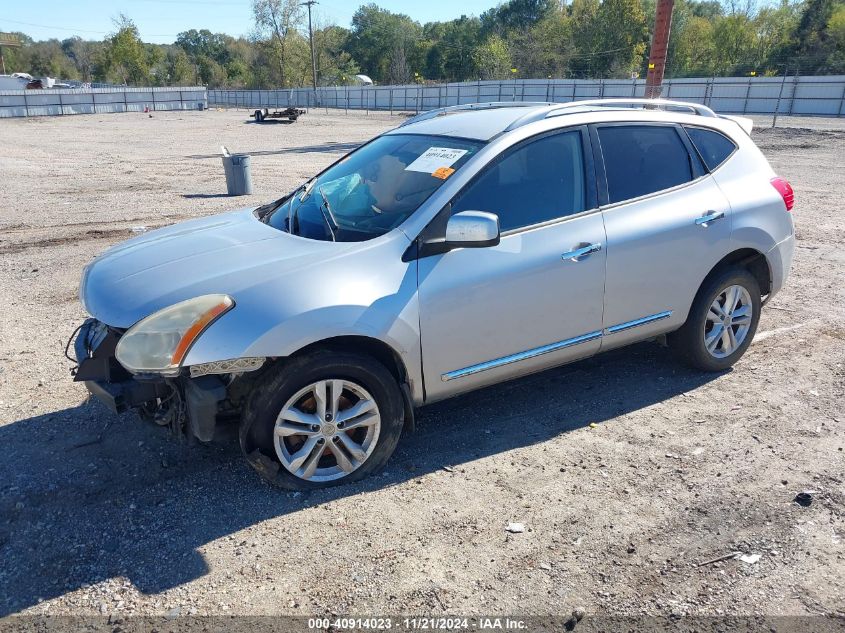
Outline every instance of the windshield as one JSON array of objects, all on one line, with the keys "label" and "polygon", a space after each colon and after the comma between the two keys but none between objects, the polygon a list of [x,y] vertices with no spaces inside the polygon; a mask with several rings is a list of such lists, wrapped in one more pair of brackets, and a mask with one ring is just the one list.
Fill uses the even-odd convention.
[{"label": "windshield", "polygon": [[435,136],[413,135],[386,135],[379,137],[343,159],[281,201],[258,210],[263,221],[278,229],[312,239],[343,241],[361,241],[382,235],[402,223],[436,190],[471,158],[483,146],[479,142]]}]

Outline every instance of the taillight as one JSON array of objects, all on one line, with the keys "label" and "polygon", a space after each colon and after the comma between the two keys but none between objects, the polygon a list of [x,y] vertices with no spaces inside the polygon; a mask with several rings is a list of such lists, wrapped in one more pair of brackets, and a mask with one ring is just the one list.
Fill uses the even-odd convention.
[{"label": "taillight", "polygon": [[790,184],[784,179],[780,177],[775,177],[770,180],[772,185],[781,195],[785,204],[787,211],[791,211],[794,205],[794,191]]}]

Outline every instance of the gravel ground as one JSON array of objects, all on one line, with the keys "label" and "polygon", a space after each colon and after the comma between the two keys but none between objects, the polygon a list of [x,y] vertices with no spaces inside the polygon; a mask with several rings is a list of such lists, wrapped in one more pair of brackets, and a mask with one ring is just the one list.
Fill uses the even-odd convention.
[{"label": "gravel ground", "polygon": [[[845,119],[781,119],[773,131],[762,118],[755,136],[776,170],[795,185],[798,245],[789,286],[765,309],[754,345],[732,372],[709,376],[680,367],[661,346],[642,344],[422,409],[416,434],[405,437],[385,473],[360,484],[302,495],[271,489],[243,462],[231,431],[209,446],[188,447],[129,415],[115,418],[72,380],[62,346],[84,315],[76,297],[80,270],[97,253],[132,234],[132,226],[153,227],[276,198],[359,143],[398,123],[398,117],[310,113],[294,125],[247,125],[244,111],[58,117],[0,121],[0,301],[0,614],[138,615],[488,613],[559,614],[582,608],[589,614],[796,615],[845,613],[845,481],[845,305],[845,220],[841,214],[845,167]],[[251,153],[256,195],[235,200],[226,199],[219,145]],[[730,559],[702,564],[735,551],[762,556],[756,564]],[[792,502],[797,492],[814,490],[809,508]],[[524,533],[506,532],[508,522],[524,523]]]}]

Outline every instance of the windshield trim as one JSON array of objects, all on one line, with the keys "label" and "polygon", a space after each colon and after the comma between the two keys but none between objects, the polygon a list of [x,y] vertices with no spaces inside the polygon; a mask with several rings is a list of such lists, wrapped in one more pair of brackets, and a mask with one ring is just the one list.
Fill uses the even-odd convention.
[{"label": "windshield trim", "polygon": [[379,136],[408,136],[449,139],[450,140],[468,143],[476,144],[480,147],[483,147],[489,143],[489,141],[449,134],[435,134],[413,133],[408,132],[396,133],[390,131]]}]

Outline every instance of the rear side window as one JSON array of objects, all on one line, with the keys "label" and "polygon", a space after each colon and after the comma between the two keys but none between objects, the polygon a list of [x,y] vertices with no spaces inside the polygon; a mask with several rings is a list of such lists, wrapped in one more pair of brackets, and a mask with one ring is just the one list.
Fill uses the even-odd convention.
[{"label": "rear side window", "polygon": [[452,213],[469,210],[489,211],[498,215],[501,231],[513,230],[585,211],[585,182],[581,135],[579,130],[544,137],[521,146],[507,154],[473,182],[453,201]]},{"label": "rear side window", "polygon": [[689,153],[675,128],[667,126],[644,126],[633,125],[602,127],[598,129],[608,186],[609,202],[615,203],[667,189],[691,181],[693,176]]},{"label": "rear side window", "polygon": [[712,171],[724,162],[736,149],[736,145],[729,139],[720,133],[712,130],[694,127],[685,127],[687,133],[700,155],[708,169]]}]

